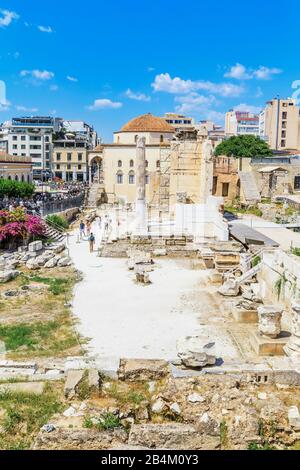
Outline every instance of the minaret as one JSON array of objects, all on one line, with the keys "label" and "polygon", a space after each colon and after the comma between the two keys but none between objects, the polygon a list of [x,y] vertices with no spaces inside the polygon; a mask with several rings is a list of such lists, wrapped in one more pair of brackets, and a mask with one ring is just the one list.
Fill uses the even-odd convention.
[{"label": "minaret", "polygon": [[147,233],[147,220],[146,197],[146,160],[145,137],[139,137],[137,141],[136,154],[136,166],[137,170],[136,181],[136,215],[135,232],[142,235]]}]

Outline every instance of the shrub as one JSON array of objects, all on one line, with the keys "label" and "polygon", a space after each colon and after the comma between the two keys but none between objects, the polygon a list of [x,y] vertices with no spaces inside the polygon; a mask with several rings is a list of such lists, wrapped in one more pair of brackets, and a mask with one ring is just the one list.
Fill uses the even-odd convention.
[{"label": "shrub", "polygon": [[45,232],[45,227],[44,223],[41,218],[36,216],[28,215],[23,208],[17,208],[12,211],[8,211],[4,210],[0,211],[0,242],[4,241],[19,240],[24,240],[33,237],[43,236]]},{"label": "shrub", "polygon": [[65,218],[65,217],[58,215],[55,214],[47,216],[46,220],[48,224],[53,226],[54,228],[57,227],[61,228],[62,229],[66,229],[70,226]]},{"label": "shrub", "polygon": [[28,198],[32,196],[34,192],[35,188],[34,184],[31,183],[21,182],[10,180],[4,179],[0,179],[0,198],[2,198],[6,196],[9,197],[15,197]]}]

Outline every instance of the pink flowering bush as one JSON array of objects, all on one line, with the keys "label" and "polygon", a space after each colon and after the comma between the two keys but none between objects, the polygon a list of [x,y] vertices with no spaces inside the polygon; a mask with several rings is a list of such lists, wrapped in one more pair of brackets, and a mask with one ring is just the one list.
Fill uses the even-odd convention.
[{"label": "pink flowering bush", "polygon": [[12,211],[8,211],[0,210],[0,242],[15,241],[19,241],[28,239],[39,236],[43,236],[45,232],[45,225],[41,218],[36,216],[28,215],[23,208],[17,208]]}]

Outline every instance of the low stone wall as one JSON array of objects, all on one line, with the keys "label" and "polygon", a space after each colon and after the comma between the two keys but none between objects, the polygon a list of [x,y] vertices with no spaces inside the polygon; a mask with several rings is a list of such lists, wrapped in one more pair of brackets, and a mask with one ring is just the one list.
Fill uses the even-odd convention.
[{"label": "low stone wall", "polygon": [[[291,305],[295,299],[299,298],[300,292],[300,257],[290,254],[288,254],[281,250],[267,250],[262,254],[263,266],[261,271],[258,275],[258,279],[260,287],[260,294],[264,300],[273,303],[277,301],[284,305],[286,308],[290,309]],[[276,287],[276,283],[281,279],[281,285],[280,290]]]}]

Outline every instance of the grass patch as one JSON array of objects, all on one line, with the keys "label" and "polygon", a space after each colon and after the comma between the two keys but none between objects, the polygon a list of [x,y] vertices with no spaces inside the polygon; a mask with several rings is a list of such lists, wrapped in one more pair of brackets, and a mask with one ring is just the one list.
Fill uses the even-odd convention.
[{"label": "grass patch", "polygon": [[300,248],[294,247],[296,248],[292,248],[291,251],[291,253],[296,256],[300,256]]},{"label": "grass patch", "polygon": [[53,295],[59,295],[66,294],[69,289],[71,286],[71,281],[67,279],[59,278],[49,278],[37,276],[32,276],[28,278],[29,281],[34,282],[45,284],[49,286],[48,289]]},{"label": "grass patch", "polygon": [[29,449],[35,437],[38,433],[41,427],[46,424],[53,414],[61,412],[63,408],[63,404],[56,389],[52,385],[46,387],[44,392],[40,395],[21,393],[14,393],[10,392],[0,393],[0,408],[5,409],[5,414],[0,423],[3,428],[4,432],[0,434],[0,449],[5,450],[20,450]]},{"label": "grass patch", "polygon": [[225,211],[229,212],[236,215],[237,214],[245,214],[254,215],[260,217],[263,215],[263,212],[258,208],[254,206],[244,207],[242,207],[238,206],[238,207],[230,205],[225,205]]},{"label": "grass patch", "polygon": [[115,399],[120,405],[124,405],[128,403],[133,403],[131,404],[139,405],[148,399],[147,386],[141,383],[141,389],[136,389],[130,388],[125,389],[115,382],[107,392],[110,397]]},{"label": "grass patch", "polygon": [[121,422],[118,416],[113,415],[115,414],[109,413],[105,413],[102,417],[102,419],[100,423],[95,426],[100,430],[108,430],[118,428],[122,426]]},{"label": "grass patch", "polygon": [[12,353],[17,352],[18,356],[28,357],[29,356],[46,356],[57,355],[69,349],[78,345],[76,336],[71,324],[63,324],[58,321],[50,321],[52,322],[42,323],[43,322],[16,325],[0,326],[0,338],[5,344],[6,350]]}]

